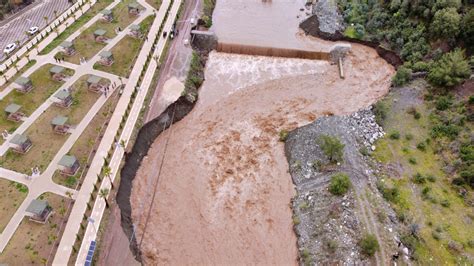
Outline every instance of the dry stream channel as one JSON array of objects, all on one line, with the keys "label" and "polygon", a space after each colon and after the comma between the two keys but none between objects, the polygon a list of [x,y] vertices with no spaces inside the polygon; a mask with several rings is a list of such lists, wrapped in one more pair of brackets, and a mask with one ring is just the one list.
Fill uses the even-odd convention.
[{"label": "dry stream channel", "polygon": [[[211,52],[205,70],[205,81],[200,90],[198,103],[186,117],[161,134],[155,141],[142,163],[133,183],[131,199],[133,223],[137,226],[137,236],[142,235],[147,213],[165,146],[168,142],[155,200],[142,245],[142,256],[144,264],[213,265],[248,264],[296,265],[298,255],[290,205],[295,192],[284,151],[284,144],[277,139],[281,129],[291,130],[310,123],[321,116],[330,113],[337,115],[348,114],[370,105],[387,93],[394,70],[370,48],[353,43],[351,51],[344,61],[346,79],[340,79],[336,65],[323,61],[230,54]],[[250,1],[219,0],[214,12],[213,29],[221,42],[284,48],[311,49],[326,52],[334,43],[304,36],[298,29],[298,24],[311,10],[300,11],[304,6],[304,0],[260,2]]]}]

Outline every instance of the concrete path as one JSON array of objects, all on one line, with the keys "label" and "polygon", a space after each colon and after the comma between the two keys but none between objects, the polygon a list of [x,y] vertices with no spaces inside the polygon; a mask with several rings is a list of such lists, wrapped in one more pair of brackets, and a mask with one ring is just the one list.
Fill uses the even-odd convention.
[{"label": "concrete path", "polygon": [[[57,168],[58,161],[69,151],[97,113],[107,100],[114,93],[110,92],[107,97],[101,96],[73,131],[43,173],[28,180],[26,179],[24,174],[19,173],[6,169],[0,168],[0,177],[24,184],[28,187],[28,195],[17,210],[0,236],[0,252],[2,252],[20,224],[25,215],[25,211],[32,200],[38,198],[42,193],[49,192],[78,200],[78,191],[64,187],[53,182],[52,177]],[[93,69],[93,65],[98,61],[100,56],[96,55],[85,64],[81,65],[77,65],[65,62],[56,63],[53,57],[59,48],[57,48],[46,55],[38,55],[36,52],[30,56],[30,60],[37,60],[37,62],[32,68],[25,72],[25,76],[28,76],[42,66],[49,63],[64,66],[75,70],[74,75],[68,78],[66,81],[58,90],[68,88],[84,75],[93,74],[110,80],[111,83],[119,84],[123,83],[127,84],[128,80],[124,78],[105,72]],[[54,94],[49,98],[27,118],[14,133],[24,133],[30,125],[54,102],[53,98]],[[104,49],[110,49],[122,39],[126,36],[129,31],[128,26],[124,31],[120,32]],[[121,98],[117,107],[124,112],[127,106],[127,101],[130,97],[131,93],[124,93]],[[153,12],[150,9],[140,14],[134,22],[140,22]],[[95,180],[86,178],[82,185],[81,192],[84,187],[89,188],[93,187]],[[0,99],[2,99],[15,88],[13,84],[0,94]],[[0,154],[3,155],[9,147],[9,138],[4,144],[0,146]],[[90,25],[99,19],[102,15],[98,14],[86,25]],[[112,141],[116,132],[110,132],[111,138],[103,137],[107,141]],[[120,0],[116,0],[107,8],[112,8],[120,2]],[[77,37],[79,34],[74,34],[67,39]],[[48,43],[42,42],[40,46],[45,47]],[[116,116],[115,120],[119,121],[122,119]],[[139,62],[144,62],[142,57],[142,61],[136,60]],[[53,41],[53,37],[48,41]]]}]

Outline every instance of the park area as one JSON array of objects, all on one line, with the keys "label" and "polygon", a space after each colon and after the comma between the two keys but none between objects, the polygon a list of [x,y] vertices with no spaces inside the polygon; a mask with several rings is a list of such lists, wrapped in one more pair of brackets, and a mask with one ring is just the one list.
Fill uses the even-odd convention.
[{"label": "park area", "polygon": [[[21,106],[20,111],[27,116],[30,115],[55,92],[59,89],[63,82],[54,80],[51,76],[49,72],[53,64],[45,64],[39,68],[29,76],[33,86],[33,89],[27,93],[22,93],[15,90],[10,93],[0,101],[0,109],[3,111],[9,104],[13,103]],[[18,127],[21,122],[14,122],[7,120],[7,117],[4,113],[0,119],[0,131],[8,130],[10,133]],[[73,75],[74,71],[69,69],[64,72],[69,76]]]},{"label": "park area", "polygon": [[53,181],[58,184],[71,188],[80,189],[80,185],[83,177],[87,171],[86,167],[90,162],[94,154],[93,152],[100,142],[103,133],[119,99],[118,92],[115,92],[102,107],[84,131],[68,153],[75,156],[81,165],[81,169],[73,176],[64,176],[58,171],[55,172],[53,176]]},{"label": "park area", "polygon": [[[133,1],[127,0],[128,1],[123,1],[116,5],[112,10],[112,18],[111,22],[100,19],[88,28],[81,32],[79,36],[73,40],[74,47],[76,51],[75,55],[69,56],[65,55],[63,52],[59,52],[56,57],[64,58],[67,61],[75,64],[79,64],[82,57],[88,60],[95,55],[102,49],[104,48],[109,41],[116,37],[118,32],[123,30],[135,20],[139,17],[128,12],[128,4]],[[102,39],[102,42],[97,40]]]},{"label": "park area", "polygon": [[22,184],[11,181],[1,178],[0,179],[0,207],[2,214],[0,217],[0,232],[2,232],[5,227],[8,223],[10,219],[24,199],[28,191],[27,187]]},{"label": "park area", "polygon": [[[126,36],[114,46],[111,50],[114,63],[110,66],[105,66],[98,63],[94,64],[94,69],[95,69],[111,73],[119,76],[128,77],[134,64],[135,64],[135,60],[139,52],[144,41],[144,38],[137,38],[129,36]],[[149,16],[139,24],[141,34],[145,35],[148,31],[155,16]]]},{"label": "park area", "polygon": [[26,136],[32,141],[33,145],[31,149],[28,153],[19,155],[10,150],[6,154],[0,161],[2,167],[26,174],[31,174],[31,168],[38,166],[40,171],[44,171],[50,162],[69,136],[66,134],[58,134],[54,132],[51,123],[56,116],[63,116],[68,118],[67,122],[72,128],[79,123],[90,110],[100,95],[99,94],[88,91],[86,81],[89,76],[83,76],[72,85],[73,90],[72,94],[73,102],[69,108],[63,108],[52,105],[30,126],[26,132]]},{"label": "park area", "polygon": [[23,218],[21,223],[14,235],[5,249],[0,255],[0,261],[9,265],[45,265],[50,255],[55,253],[52,251],[56,248],[54,245],[55,241],[61,237],[61,228],[66,220],[68,215],[68,206],[72,200],[68,198],[49,193],[45,193],[38,198],[41,200],[46,200],[52,208],[53,212],[47,224],[42,224],[30,221],[28,217]]}]

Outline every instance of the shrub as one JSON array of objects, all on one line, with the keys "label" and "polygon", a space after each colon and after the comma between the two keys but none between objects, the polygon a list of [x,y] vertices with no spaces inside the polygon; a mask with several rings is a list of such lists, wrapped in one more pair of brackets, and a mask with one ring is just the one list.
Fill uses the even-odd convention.
[{"label": "shrub", "polygon": [[426,62],[422,61],[419,61],[414,64],[413,65],[413,71],[417,72],[428,71],[430,67],[430,64]]},{"label": "shrub", "polygon": [[441,38],[455,38],[459,34],[460,30],[461,17],[458,12],[456,8],[450,7],[452,8],[445,8],[437,11],[434,16],[433,20],[430,26],[432,32],[434,36]]},{"label": "shrub", "polygon": [[413,135],[409,133],[405,135],[405,139],[409,141],[413,139]]},{"label": "shrub", "polygon": [[402,66],[400,67],[399,67],[395,75],[392,79],[392,84],[397,87],[405,85],[410,80],[412,72],[412,70],[406,67]]},{"label": "shrub", "polygon": [[461,129],[457,126],[452,124],[436,124],[431,130],[431,136],[435,138],[443,137],[443,136],[448,138],[451,140],[453,140],[458,136]]},{"label": "shrub", "polygon": [[343,154],[343,150],[345,146],[346,145],[342,144],[338,138],[334,136],[325,135],[321,135],[318,140],[318,143],[330,162],[333,163],[342,161]]},{"label": "shrub", "polygon": [[288,134],[288,131],[283,129],[283,131],[282,129],[279,133],[279,140],[283,142],[285,142],[287,140],[289,132]]},{"label": "shrub", "polygon": [[339,196],[344,194],[348,191],[351,186],[351,183],[348,175],[344,173],[339,173],[332,176],[331,179],[329,187],[329,191],[333,194],[335,195],[339,195]]},{"label": "shrub", "polygon": [[442,96],[438,98],[435,104],[436,105],[436,109],[442,111],[447,110],[452,104],[452,103],[451,99],[445,96]]},{"label": "shrub", "polygon": [[440,59],[435,62],[430,70],[427,78],[430,83],[436,86],[443,87],[452,87],[457,85],[461,83],[470,76],[471,72],[468,62],[465,58],[463,50],[457,49],[449,53],[443,55]]},{"label": "shrub", "polygon": [[373,110],[375,116],[376,122],[380,125],[382,125],[384,120],[386,119],[388,111],[388,108],[384,102],[379,101],[372,107],[374,107]]},{"label": "shrub", "polygon": [[426,178],[428,181],[433,183],[436,182],[436,177],[432,175],[427,175]]},{"label": "shrub", "polygon": [[470,95],[472,96],[469,96],[468,103],[469,104],[471,105],[474,104],[474,95]]},{"label": "shrub", "polygon": [[413,165],[416,165],[417,163],[417,162],[416,158],[412,157],[411,156],[408,160],[409,163]]},{"label": "shrub", "polygon": [[368,156],[369,154],[369,152],[366,146],[362,146],[359,150],[360,153],[364,156]]},{"label": "shrub", "polygon": [[440,204],[442,206],[448,208],[450,207],[450,202],[446,199],[445,199],[441,201]]},{"label": "shrub", "polygon": [[422,175],[420,173],[416,173],[413,177],[413,182],[417,184],[425,184],[426,182],[426,178]]},{"label": "shrub", "polygon": [[419,142],[421,143],[418,143],[416,147],[421,151],[426,151],[426,144],[423,142]]},{"label": "shrub", "polygon": [[400,133],[398,131],[395,131],[391,132],[389,136],[391,138],[389,139],[396,140],[400,139]]},{"label": "shrub", "polygon": [[441,234],[435,231],[432,231],[432,235],[433,239],[438,240],[438,241],[441,240]]},{"label": "shrub", "polygon": [[370,257],[371,257],[380,249],[379,244],[375,236],[371,234],[365,234],[361,240],[360,239],[359,245],[361,248],[362,253]]}]

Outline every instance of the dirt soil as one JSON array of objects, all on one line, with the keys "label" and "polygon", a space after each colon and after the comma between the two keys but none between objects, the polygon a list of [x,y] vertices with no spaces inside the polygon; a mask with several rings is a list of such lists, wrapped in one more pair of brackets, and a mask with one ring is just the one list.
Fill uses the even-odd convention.
[{"label": "dirt soil", "polygon": [[[284,59],[211,53],[206,69],[206,80],[201,88],[199,102],[189,115],[159,136],[151,147],[140,168],[133,183],[131,199],[132,215],[145,264],[233,264],[237,261],[242,264],[297,264],[296,238],[294,234],[290,202],[295,193],[282,143],[278,142],[278,132],[282,129],[291,130],[311,122],[323,114],[348,114],[371,104],[387,93],[394,70],[370,48],[355,44],[345,63],[346,79],[339,78],[336,66],[327,62],[296,59]],[[143,233],[156,179],[160,176],[155,198],[144,237]],[[160,171],[161,157],[168,141],[164,163]]]}]

